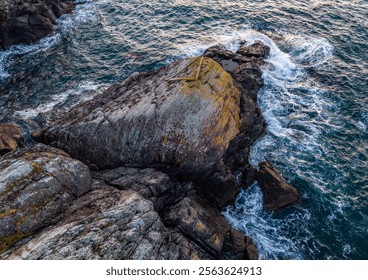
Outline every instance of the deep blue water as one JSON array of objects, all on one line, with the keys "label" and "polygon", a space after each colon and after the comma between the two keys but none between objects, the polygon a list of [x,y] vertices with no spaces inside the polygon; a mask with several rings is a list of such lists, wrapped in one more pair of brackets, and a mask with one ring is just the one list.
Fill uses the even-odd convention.
[{"label": "deep blue water", "polygon": [[263,259],[368,259],[368,91],[368,1],[286,1],[182,0],[164,1],[124,0],[110,1],[98,0],[79,5],[74,14],[61,17],[55,34],[32,46],[15,46],[7,52],[0,52],[0,121],[14,121],[25,127],[34,128],[44,124],[47,117],[57,110],[65,110],[80,101],[90,99],[109,85],[137,72],[155,69],[183,57],[197,55],[211,45],[222,43],[234,51],[243,38],[250,43],[258,39],[271,47],[271,53],[263,72],[265,85],[259,94],[258,101],[268,125],[266,133],[254,145],[251,152],[251,163],[255,165],[265,159],[271,161],[302,194],[302,202],[277,213],[265,213],[262,209],[262,195],[256,184],[241,192],[235,205],[224,210],[224,214],[233,225],[254,238]]}]

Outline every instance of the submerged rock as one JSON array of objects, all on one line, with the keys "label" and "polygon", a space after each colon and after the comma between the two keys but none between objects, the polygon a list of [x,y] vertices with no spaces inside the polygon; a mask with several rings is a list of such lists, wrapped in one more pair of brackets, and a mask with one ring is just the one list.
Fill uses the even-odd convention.
[{"label": "submerged rock", "polygon": [[74,9],[75,5],[72,1],[64,0],[2,0],[0,3],[0,49],[6,50],[11,46],[17,44],[27,44],[32,43],[53,32],[56,19],[65,13],[69,13]]},{"label": "submerged rock", "polygon": [[40,144],[28,149],[23,149],[8,154],[1,159],[0,166],[0,253],[8,249],[14,244],[24,238],[32,235],[37,231],[46,227],[60,220],[67,208],[72,204],[74,199],[88,191],[92,180],[87,166],[78,161],[71,159],[66,153],[56,149]]},{"label": "submerged rock", "polygon": [[298,191],[285,180],[282,176],[269,162],[264,162],[259,165],[259,169],[257,175],[257,180],[261,188],[263,195],[263,206],[266,211],[278,211],[285,207],[294,203],[299,200],[299,195]]},{"label": "submerged rock", "polygon": [[19,142],[21,138],[21,128],[16,125],[12,124],[0,124],[0,156],[17,149]]}]

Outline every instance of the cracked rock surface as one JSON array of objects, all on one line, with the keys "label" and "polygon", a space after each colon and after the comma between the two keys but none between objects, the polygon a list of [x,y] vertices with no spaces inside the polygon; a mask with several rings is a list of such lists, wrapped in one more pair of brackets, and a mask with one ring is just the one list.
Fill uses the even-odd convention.
[{"label": "cracked rock surface", "polygon": [[39,144],[29,149],[24,149],[5,155],[0,162],[0,252],[5,250],[20,240],[60,220],[68,208],[73,202],[75,198],[89,191],[92,180],[87,166],[80,162],[69,157],[66,153],[51,147]]}]

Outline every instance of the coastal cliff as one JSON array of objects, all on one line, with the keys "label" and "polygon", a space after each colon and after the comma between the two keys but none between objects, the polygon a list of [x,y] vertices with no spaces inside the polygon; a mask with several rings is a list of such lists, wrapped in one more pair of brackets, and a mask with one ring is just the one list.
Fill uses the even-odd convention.
[{"label": "coastal cliff", "polygon": [[[114,85],[93,99],[75,106],[61,118],[40,131],[32,133],[35,140],[44,143],[7,153],[0,161],[0,197],[2,208],[0,212],[0,256],[4,259],[258,259],[257,250],[251,239],[232,227],[221,214],[221,208],[235,200],[241,186],[234,174],[241,173],[250,184],[248,157],[250,146],[264,130],[264,121],[255,100],[257,93],[263,82],[260,69],[269,51],[267,46],[257,43],[250,46],[244,46],[236,53],[229,52],[220,45],[207,50],[203,57],[181,60],[154,72],[135,74],[124,81]],[[277,210],[298,200],[298,193],[270,167],[255,172],[265,191],[277,193],[281,186],[286,193],[291,188],[293,195],[283,195],[281,205],[276,200],[268,210]]]}]

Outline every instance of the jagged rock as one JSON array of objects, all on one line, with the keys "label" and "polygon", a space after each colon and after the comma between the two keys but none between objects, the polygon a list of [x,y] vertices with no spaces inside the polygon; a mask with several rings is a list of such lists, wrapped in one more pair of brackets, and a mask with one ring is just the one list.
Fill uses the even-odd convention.
[{"label": "jagged rock", "polygon": [[[237,85],[241,90],[241,116],[242,124],[240,128],[240,132],[231,142],[225,156],[225,162],[227,166],[231,166],[233,172],[242,169],[248,165],[248,157],[250,146],[259,136],[263,132],[265,125],[261,112],[256,103],[257,94],[259,90],[263,85],[262,73],[260,69],[264,62],[264,58],[269,54],[269,47],[258,42],[248,46],[244,46],[240,49],[244,50],[238,54],[226,49],[223,45],[216,45],[206,50],[204,54],[206,57],[210,57],[222,65],[223,68],[229,72],[238,84]],[[255,56],[245,56],[241,55],[248,49],[249,54],[254,53]],[[259,56],[260,50],[263,50],[262,56]],[[254,50],[259,50],[258,53]]]},{"label": "jagged rock", "polygon": [[299,195],[298,191],[287,182],[282,176],[269,162],[263,162],[259,164],[259,169],[257,175],[257,180],[261,188],[263,195],[263,206],[266,211],[278,211],[285,207],[298,201],[299,199]]},{"label": "jagged rock", "polygon": [[0,124],[0,156],[12,151],[16,150],[18,146],[18,144],[21,138],[21,128],[16,125],[12,124]]},{"label": "jagged rock", "polygon": [[270,48],[260,42],[256,42],[251,45],[246,45],[239,48],[236,52],[236,54],[238,54],[242,56],[249,57],[264,58],[268,56],[270,52]]},{"label": "jagged rock", "polygon": [[65,13],[70,13],[74,8],[75,4],[67,0],[2,0],[0,3],[0,48],[5,50],[15,44],[27,44],[32,43],[53,32],[56,19]]},{"label": "jagged rock", "polygon": [[95,181],[92,191],[74,201],[73,206],[69,208],[63,220],[39,233],[29,241],[12,251],[2,255],[2,259],[124,259],[136,259],[140,260],[149,259],[212,259],[212,256],[207,253],[198,245],[173,228],[166,228],[161,221],[160,217],[153,209],[153,203],[133,191],[121,191]]},{"label": "jagged rock", "polygon": [[244,89],[245,94],[251,97],[254,102],[256,102],[257,94],[259,90],[264,84],[262,77],[261,67],[264,63],[264,59],[269,55],[270,51],[269,47],[260,42],[256,42],[251,45],[245,45],[239,48],[236,53],[234,53],[227,49],[222,45],[217,45],[210,48],[205,52],[205,56],[212,58],[222,65],[223,68],[230,73],[235,80],[241,84]]},{"label": "jagged rock", "polygon": [[164,215],[164,223],[169,226],[176,227],[186,236],[193,240],[207,251],[216,259],[222,259],[226,258],[231,259],[247,259],[251,256],[254,257],[251,252],[249,255],[248,248],[249,244],[246,244],[246,239],[243,234],[238,231],[232,229],[226,219],[215,210],[201,204],[192,198],[186,197],[177,204],[171,207]]},{"label": "jagged rock", "polygon": [[1,158],[0,165],[0,252],[5,251],[14,244],[24,238],[30,236],[37,231],[50,225],[58,221],[63,215],[66,209],[72,204],[74,199],[88,191],[92,180],[87,166],[78,161],[71,159],[66,153],[56,149],[40,144],[30,148],[21,149],[8,154]]},{"label": "jagged rock", "polygon": [[240,132],[243,122],[240,105],[241,94],[230,75],[226,72],[213,59],[205,58],[200,73],[200,79],[195,81],[167,81],[172,77],[195,77],[200,59],[186,59],[152,73],[147,73],[133,76],[121,83],[113,86],[92,100],[76,106],[60,120],[50,125],[43,136],[43,141],[67,151],[73,157],[79,159],[93,168],[106,169],[125,165],[144,167],[154,166],[170,173],[175,173],[182,179],[191,179],[210,197],[212,202],[221,206],[233,199],[238,191],[238,185],[230,169],[223,161],[223,157],[230,143]]},{"label": "jagged rock", "polygon": [[122,167],[116,168],[116,169],[98,172],[93,172],[93,177],[103,181],[107,184],[121,190],[134,190],[145,198],[153,202],[155,211],[160,212],[184,198],[193,189],[193,185],[191,182],[181,183],[171,178],[166,174],[153,168],[141,169]]},{"label": "jagged rock", "polygon": [[254,167],[250,165],[249,165],[245,167],[242,178],[241,182],[243,187],[246,188],[252,185],[253,183],[256,179],[257,173],[257,169]]}]

